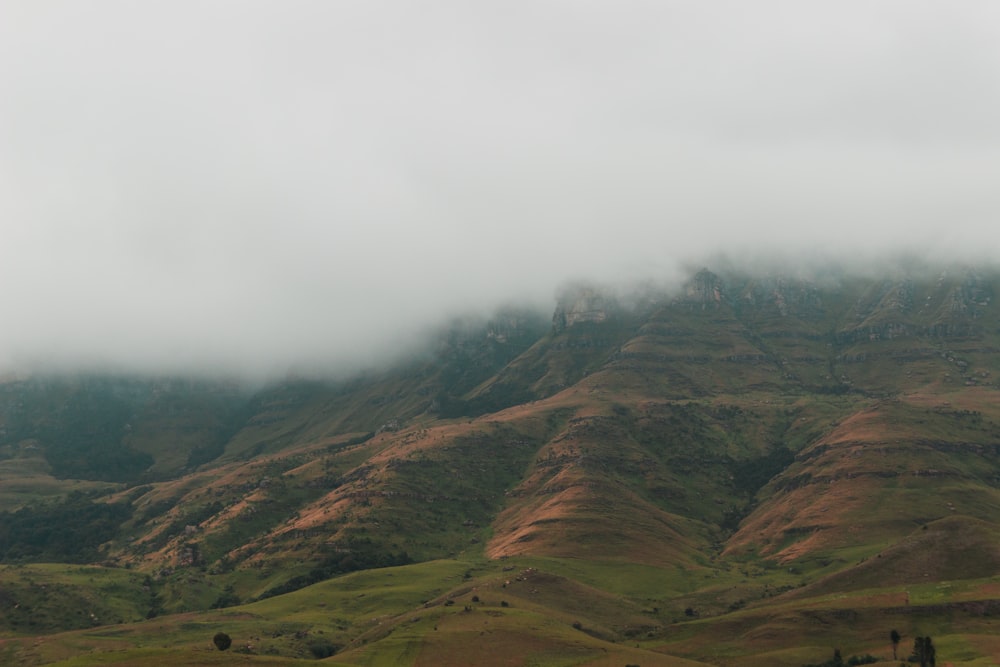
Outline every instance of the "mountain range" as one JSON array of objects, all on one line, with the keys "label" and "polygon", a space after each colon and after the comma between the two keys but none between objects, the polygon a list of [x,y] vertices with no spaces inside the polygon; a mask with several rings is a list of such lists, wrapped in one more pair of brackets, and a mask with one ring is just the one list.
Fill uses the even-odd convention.
[{"label": "mountain range", "polygon": [[[579,283],[562,291],[552,314],[516,307],[445,323],[425,351],[387,367],[341,379],[292,378],[253,387],[236,381],[91,373],[8,376],[0,387],[0,658],[12,664],[291,664],[312,658],[343,665],[743,665],[896,664],[907,659],[917,638],[933,637],[940,665],[1000,665],[1000,347],[999,270],[992,267],[894,265],[862,271],[818,267],[811,270],[701,269],[676,286],[621,289]],[[211,642],[219,631],[232,637],[234,647],[220,652]]]}]

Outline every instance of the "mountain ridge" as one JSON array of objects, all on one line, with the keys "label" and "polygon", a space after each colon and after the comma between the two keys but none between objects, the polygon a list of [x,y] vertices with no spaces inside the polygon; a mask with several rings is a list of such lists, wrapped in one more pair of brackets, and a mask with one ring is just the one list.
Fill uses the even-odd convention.
[{"label": "mountain ridge", "polygon": [[[511,309],[481,324],[454,323],[430,354],[388,370],[337,382],[288,381],[249,393],[234,385],[88,378],[17,381],[0,386],[0,494],[7,523],[45,498],[58,510],[58,498],[75,489],[78,502],[127,508],[128,516],[99,547],[101,563],[156,574],[168,612],[202,609],[226,585],[236,600],[265,599],[351,571],[452,558],[579,560],[683,572],[675,598],[713,615],[739,610],[739,598],[711,597],[704,581],[732,577],[733,568],[758,568],[780,588],[797,588],[799,596],[876,586],[892,567],[872,568],[879,559],[919,571],[923,550],[941,552],[946,538],[925,536],[976,534],[973,578],[988,577],[994,568],[1000,504],[1000,409],[995,378],[1000,371],[1000,315],[992,301],[1000,273],[983,269],[875,278],[847,274],[821,279],[702,269],[676,290],[623,297],[590,285],[567,289],[551,319]],[[205,581],[202,593],[185,592],[179,582],[197,570]],[[22,521],[5,534],[24,541],[35,539]],[[736,582],[731,591],[756,590],[762,605],[774,593]],[[97,469],[75,463],[105,448]],[[961,549],[946,568],[928,565],[929,571],[954,575]],[[93,479],[59,477],[75,466]]]}]

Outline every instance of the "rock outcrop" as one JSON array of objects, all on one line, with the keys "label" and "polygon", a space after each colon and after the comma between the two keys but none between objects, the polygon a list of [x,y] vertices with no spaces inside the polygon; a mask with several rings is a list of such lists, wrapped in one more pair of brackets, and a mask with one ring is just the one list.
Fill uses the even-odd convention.
[{"label": "rock outcrop", "polygon": [[586,285],[575,285],[564,290],[557,302],[553,317],[553,330],[559,332],[582,323],[602,323],[611,319],[617,310],[617,301],[608,291],[594,286]]}]

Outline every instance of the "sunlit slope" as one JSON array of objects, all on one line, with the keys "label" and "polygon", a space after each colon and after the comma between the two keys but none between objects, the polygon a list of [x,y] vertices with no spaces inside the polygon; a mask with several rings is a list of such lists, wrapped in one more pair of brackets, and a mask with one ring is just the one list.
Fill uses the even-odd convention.
[{"label": "sunlit slope", "polygon": [[944,399],[933,401],[924,395],[879,401],[829,426],[829,431],[799,451],[794,462],[770,482],[760,496],[760,504],[728,542],[730,551],[753,550],[782,561],[793,560],[811,552],[868,545],[873,548],[896,541],[930,521],[950,516],[967,516],[994,523],[1000,515],[997,444],[1000,440],[1000,414],[984,393],[993,394],[993,389],[971,388],[967,391],[969,404],[985,407],[985,411],[963,409]]}]

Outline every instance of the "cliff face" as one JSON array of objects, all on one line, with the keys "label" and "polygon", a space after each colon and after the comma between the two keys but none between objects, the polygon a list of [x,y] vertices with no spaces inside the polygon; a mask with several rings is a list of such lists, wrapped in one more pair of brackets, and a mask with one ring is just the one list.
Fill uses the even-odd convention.
[{"label": "cliff face", "polygon": [[559,296],[553,317],[553,328],[556,333],[582,323],[594,323],[598,324],[606,322],[613,317],[618,307],[616,299],[608,290],[592,286],[577,285],[567,289]]},{"label": "cliff face", "polygon": [[750,280],[742,286],[740,304],[742,309],[755,312],[759,315],[776,315],[783,318],[794,317],[806,320],[818,320],[824,316],[824,303],[823,292],[819,286],[807,280],[779,275]]},{"label": "cliff face", "polygon": [[544,332],[540,314],[534,311],[510,307],[499,310],[487,323],[485,329],[487,339],[502,344],[531,339],[532,341]]},{"label": "cliff face", "polygon": [[725,293],[725,288],[722,278],[707,269],[703,269],[696,274],[683,286],[681,295],[676,298],[675,302],[686,306],[703,309],[710,308],[716,308],[722,305]]}]

